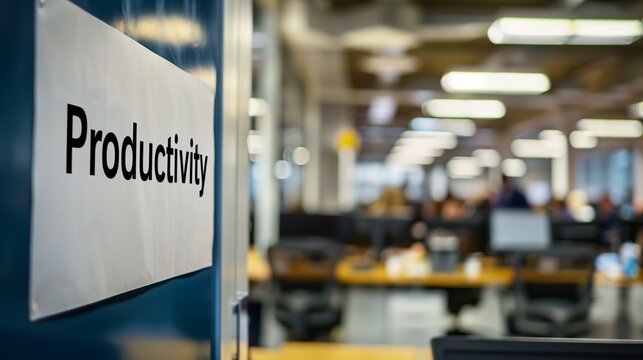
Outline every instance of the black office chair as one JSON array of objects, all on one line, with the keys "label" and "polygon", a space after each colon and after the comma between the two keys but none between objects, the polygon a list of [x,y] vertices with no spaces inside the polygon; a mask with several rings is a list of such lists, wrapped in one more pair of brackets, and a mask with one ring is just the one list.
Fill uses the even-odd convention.
[{"label": "black office chair", "polygon": [[[458,256],[471,252],[471,250],[479,251],[483,250],[486,245],[482,239],[483,235],[488,233],[488,213],[484,212],[480,212],[471,219],[454,221],[445,220],[440,218],[432,218],[427,221],[429,232],[438,231],[447,231],[451,232],[459,238],[459,251]],[[481,296],[481,289],[477,287],[468,288],[463,287],[461,288],[449,288],[445,289],[447,293],[447,306],[449,314],[453,315],[456,320],[453,326],[447,333],[451,335],[469,335],[470,333],[460,327],[458,319],[463,308],[467,306],[475,306],[480,302]],[[427,249],[430,253],[434,253],[427,245]]]},{"label": "black office chair", "polygon": [[530,336],[553,337],[576,337],[590,332],[589,313],[591,304],[594,272],[595,248],[588,245],[576,244],[574,245],[558,245],[544,252],[527,254],[516,254],[514,258],[514,291],[516,306],[515,313],[510,321],[509,328],[515,334]]},{"label": "black office chair", "polygon": [[290,340],[301,341],[326,340],[329,336],[332,329],[341,323],[341,307],[338,289],[335,278],[335,267],[342,254],[342,248],[334,239],[318,238],[297,238],[283,240],[269,249],[268,255],[272,273],[276,304],[276,315],[278,322],[288,330]]}]

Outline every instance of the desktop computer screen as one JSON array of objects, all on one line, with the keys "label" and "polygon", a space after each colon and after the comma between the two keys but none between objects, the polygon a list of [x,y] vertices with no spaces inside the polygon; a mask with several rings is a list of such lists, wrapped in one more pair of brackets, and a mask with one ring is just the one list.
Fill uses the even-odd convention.
[{"label": "desktop computer screen", "polygon": [[527,210],[507,209],[505,210],[495,210],[491,213],[490,220],[491,246],[492,251],[503,252],[538,251],[546,250],[551,245],[551,238],[550,221],[547,213],[537,213]]},{"label": "desktop computer screen", "polygon": [[616,340],[580,339],[509,338],[501,338],[491,339],[460,337],[441,337],[432,339],[431,344],[434,360],[538,360],[542,359],[553,360],[563,360],[582,359],[605,360],[621,359],[626,360],[643,358],[643,341]]},{"label": "desktop computer screen", "polygon": [[289,213],[281,213],[280,218],[279,229],[281,238],[296,237],[323,237],[336,239],[339,237],[341,216],[337,215],[323,214]]}]

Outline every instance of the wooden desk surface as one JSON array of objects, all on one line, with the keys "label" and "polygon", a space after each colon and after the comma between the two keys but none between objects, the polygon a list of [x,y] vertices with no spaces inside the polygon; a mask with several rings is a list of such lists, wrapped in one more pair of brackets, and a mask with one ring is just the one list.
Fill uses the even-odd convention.
[{"label": "wooden desk surface", "polygon": [[271,277],[271,270],[269,264],[267,260],[263,255],[253,248],[249,248],[247,256],[247,270],[249,281],[252,283],[257,283],[268,282]]},{"label": "wooden desk surface", "polygon": [[397,360],[431,360],[432,356],[428,346],[426,348],[412,347],[388,346],[361,346],[332,343],[286,343],[281,347],[276,349],[266,348],[251,348],[250,352],[252,360],[271,360],[275,359],[284,360],[326,360],[330,359],[335,360],[388,360],[392,359]]},{"label": "wooden desk surface", "polygon": [[386,272],[385,265],[381,262],[374,265],[373,268],[366,270],[356,270],[353,265],[359,260],[355,258],[344,258],[339,263],[337,267],[337,278],[340,283],[350,285],[408,286],[413,285],[432,287],[481,287],[493,285],[506,286],[510,284],[513,278],[511,269],[506,267],[484,267],[481,273],[477,276],[473,277],[469,277],[460,269],[451,273],[437,273],[433,272],[420,277],[410,277],[403,274],[396,276],[391,276]]},{"label": "wooden desk surface", "polygon": [[[337,265],[336,274],[338,282],[347,285],[376,286],[420,286],[450,288],[479,287],[490,286],[509,286],[513,280],[513,272],[511,268],[506,266],[484,265],[480,275],[474,277],[467,277],[461,269],[451,273],[430,273],[420,277],[411,277],[403,275],[393,277],[388,274],[383,263],[377,263],[371,269],[363,270],[356,270],[353,265],[360,260],[355,257],[344,257]],[[248,269],[248,276],[251,283],[260,283],[269,281],[271,277],[271,271],[267,260],[256,250],[250,249],[248,253],[247,265]],[[636,279],[609,279],[600,273],[596,273],[595,282],[599,284],[621,286],[626,286],[643,283],[643,271],[641,271]],[[572,272],[560,273],[555,277],[542,276],[544,283],[568,282],[575,278],[582,278],[582,274]]]}]

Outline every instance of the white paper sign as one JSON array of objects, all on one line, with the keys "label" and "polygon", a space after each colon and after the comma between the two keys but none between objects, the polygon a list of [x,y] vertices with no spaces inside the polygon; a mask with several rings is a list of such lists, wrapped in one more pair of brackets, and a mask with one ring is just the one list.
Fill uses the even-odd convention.
[{"label": "white paper sign", "polygon": [[30,318],[37,319],[81,306],[134,289],[203,268],[211,265],[214,215],[214,137],[213,128],[214,90],[106,24],[65,0],[48,0],[36,9],[36,97],[33,171]]}]

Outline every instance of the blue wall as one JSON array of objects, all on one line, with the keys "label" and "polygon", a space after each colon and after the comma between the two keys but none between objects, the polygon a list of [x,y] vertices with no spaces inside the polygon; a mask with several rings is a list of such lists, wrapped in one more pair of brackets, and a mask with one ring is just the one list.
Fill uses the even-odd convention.
[{"label": "blue wall", "polygon": [[[34,119],[34,26],[35,2],[31,0],[5,0],[0,3],[0,167],[0,298],[0,359],[29,358],[123,358],[128,353],[122,340],[144,343],[152,339],[170,340],[167,344],[179,343],[183,346],[198,344],[209,353],[211,339],[217,331],[216,320],[218,278],[214,275],[217,268],[217,256],[213,256],[213,267],[127,293],[83,308],[33,323],[28,320],[28,310],[31,192],[31,160]],[[124,2],[106,1],[75,1],[79,6],[109,24],[122,17],[132,19],[143,14],[192,14],[205,29],[208,37],[207,43],[194,47],[176,48],[162,44],[144,43],[148,48],[182,68],[217,64],[217,73],[221,74],[219,46],[222,39],[222,6],[219,1],[183,0],[150,1],[133,0]],[[216,106],[215,129],[220,123],[220,106]],[[217,347],[216,342],[213,348],[215,357]],[[217,94],[217,105],[222,101]],[[219,244],[215,242],[215,254]]]}]

